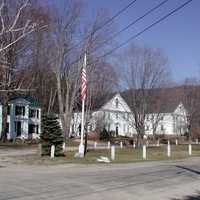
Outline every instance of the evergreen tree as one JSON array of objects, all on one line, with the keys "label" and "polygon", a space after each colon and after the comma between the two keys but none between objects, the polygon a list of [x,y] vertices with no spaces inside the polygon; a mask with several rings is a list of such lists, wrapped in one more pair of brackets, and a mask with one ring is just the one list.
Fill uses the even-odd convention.
[{"label": "evergreen tree", "polygon": [[51,146],[50,148],[49,137],[48,121],[48,117],[47,115],[43,115],[42,118],[42,131],[40,136],[41,150],[41,154],[42,156],[49,155],[50,155],[50,150]]},{"label": "evergreen tree", "polygon": [[59,156],[64,155],[62,147],[64,140],[61,128],[59,123],[58,118],[55,114],[47,114],[49,115],[44,115],[42,121],[42,128],[41,141],[40,139],[42,146],[42,155],[50,155],[50,153],[51,145],[55,145],[55,156]]},{"label": "evergreen tree", "polygon": [[108,131],[104,128],[100,133],[100,140],[105,140],[106,141],[110,139],[110,135]]}]

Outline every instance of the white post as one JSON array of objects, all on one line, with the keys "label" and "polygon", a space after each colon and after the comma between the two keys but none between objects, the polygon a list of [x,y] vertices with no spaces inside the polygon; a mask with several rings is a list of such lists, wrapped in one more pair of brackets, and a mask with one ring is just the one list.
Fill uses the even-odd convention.
[{"label": "white post", "polygon": [[[84,146],[83,142],[84,136],[84,120],[85,104],[85,98],[82,97],[82,111],[81,126],[81,139],[79,147],[79,155],[80,157],[84,157]],[[86,53],[84,57],[84,62],[83,69],[85,69],[87,64],[86,61],[87,63]]]},{"label": "white post", "polygon": [[192,146],[193,145],[189,144],[189,149],[188,147],[189,152],[189,156],[193,155],[192,154]]},{"label": "white post", "polygon": [[133,144],[133,147],[135,150],[136,146],[135,141]]},{"label": "white post", "polygon": [[121,150],[123,147],[123,142],[121,140],[120,145]]},{"label": "white post", "polygon": [[95,140],[94,145],[94,149],[98,148],[97,147],[97,142]]},{"label": "white post", "polygon": [[196,144],[198,144],[199,143],[197,138],[196,140]]},{"label": "white post", "polygon": [[143,145],[143,158],[145,161],[147,157],[146,152],[146,145]]},{"label": "white post", "polygon": [[178,140],[176,138],[175,144],[176,142],[176,147],[178,144]]},{"label": "white post", "polygon": [[108,141],[108,145],[107,148],[110,149],[110,141]]},{"label": "white post", "polygon": [[66,145],[64,141],[62,148],[63,148],[63,151],[65,151],[66,147]]},{"label": "white post", "polygon": [[167,156],[170,157],[171,157],[171,152],[170,141],[168,139],[167,152]]},{"label": "white post", "polygon": [[115,160],[115,146],[113,144],[111,147],[111,160]]},{"label": "white post", "polygon": [[51,145],[51,158],[53,159],[55,155],[55,145]]},{"label": "white post", "polygon": [[157,147],[161,146],[160,145],[160,141],[158,139],[157,141]]}]

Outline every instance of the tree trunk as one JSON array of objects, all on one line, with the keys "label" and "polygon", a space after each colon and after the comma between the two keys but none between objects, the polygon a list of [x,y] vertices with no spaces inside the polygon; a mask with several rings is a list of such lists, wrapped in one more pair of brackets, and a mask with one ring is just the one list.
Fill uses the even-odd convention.
[{"label": "tree trunk", "polygon": [[84,155],[86,155],[87,151],[87,143],[88,137],[88,133],[89,132],[85,131],[85,138],[84,151]]},{"label": "tree trunk", "polygon": [[7,119],[8,111],[7,113],[8,109],[8,96],[9,95],[5,94],[2,100],[2,127],[1,136],[1,140],[2,142],[6,142],[7,140]]}]

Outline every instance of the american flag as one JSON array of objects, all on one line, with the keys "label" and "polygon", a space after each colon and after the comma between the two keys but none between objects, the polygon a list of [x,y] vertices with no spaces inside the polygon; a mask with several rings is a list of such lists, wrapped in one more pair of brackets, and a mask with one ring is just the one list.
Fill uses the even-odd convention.
[{"label": "american flag", "polygon": [[84,67],[82,68],[81,81],[81,96],[82,100],[85,100],[86,99],[87,89],[87,80],[86,71]]}]

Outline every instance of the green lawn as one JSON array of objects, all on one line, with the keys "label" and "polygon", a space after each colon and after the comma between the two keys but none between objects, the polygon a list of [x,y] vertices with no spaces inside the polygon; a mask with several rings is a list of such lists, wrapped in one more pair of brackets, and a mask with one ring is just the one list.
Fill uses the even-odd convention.
[{"label": "green lawn", "polygon": [[[74,158],[75,151],[70,151],[66,152],[66,156],[64,157],[58,157],[53,159],[53,160],[48,157],[41,157],[38,155],[21,156],[13,157],[17,162],[17,163],[38,164],[49,165],[53,164],[72,163],[79,163],[88,164],[97,163],[96,159],[100,157],[101,156],[105,156],[109,158],[110,158],[110,150],[104,149],[106,150],[91,150],[87,153],[85,157],[81,159],[78,159]],[[182,159],[185,158],[189,157],[188,152],[188,146],[186,145],[180,145],[176,146],[171,146],[172,155],[169,159],[167,156],[167,150],[166,146],[160,147],[153,147],[147,148],[147,161],[166,160]],[[142,150],[140,149],[125,148],[123,149],[116,149],[116,157],[115,161],[112,162],[114,163],[122,163],[139,162],[143,161],[142,156]],[[193,145],[192,147],[193,151],[192,152],[193,156],[200,156],[200,145]]]}]

